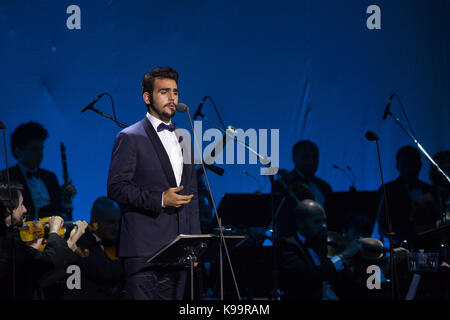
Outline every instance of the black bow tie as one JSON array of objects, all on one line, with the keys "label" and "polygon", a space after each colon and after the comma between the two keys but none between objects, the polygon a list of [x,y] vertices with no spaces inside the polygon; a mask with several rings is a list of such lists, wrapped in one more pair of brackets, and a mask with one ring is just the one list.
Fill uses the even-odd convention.
[{"label": "black bow tie", "polygon": [[39,177],[39,170],[34,170],[36,171],[27,171],[26,174],[27,178],[30,179],[33,177],[39,179],[40,175]]},{"label": "black bow tie", "polygon": [[176,129],[176,125],[175,123],[171,123],[168,125],[164,123],[161,123],[157,128],[157,132],[160,132],[164,130],[170,130],[168,131],[172,132]]}]

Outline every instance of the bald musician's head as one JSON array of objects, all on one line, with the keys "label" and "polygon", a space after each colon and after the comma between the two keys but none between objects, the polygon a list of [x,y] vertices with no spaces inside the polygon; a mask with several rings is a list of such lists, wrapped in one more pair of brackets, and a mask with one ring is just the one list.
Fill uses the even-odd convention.
[{"label": "bald musician's head", "polygon": [[326,241],[327,233],[326,214],[322,206],[318,203],[312,200],[302,200],[298,205],[295,210],[295,214],[297,231],[303,236],[308,239],[323,241]]}]

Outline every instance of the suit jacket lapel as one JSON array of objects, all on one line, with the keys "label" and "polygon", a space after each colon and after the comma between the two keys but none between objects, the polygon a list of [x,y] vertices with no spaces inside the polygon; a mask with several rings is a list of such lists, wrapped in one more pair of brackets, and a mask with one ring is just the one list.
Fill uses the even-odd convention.
[{"label": "suit jacket lapel", "polygon": [[307,246],[302,243],[298,238],[297,236],[293,236],[295,237],[295,240],[300,250],[306,258],[310,266],[315,266],[314,260],[311,255],[309,251]]},{"label": "suit jacket lapel", "polygon": [[158,157],[163,168],[164,172],[171,187],[175,187],[177,186],[175,177],[170,161],[169,157],[157,133],[147,118],[144,118],[141,122],[150,140],[155,148]]}]

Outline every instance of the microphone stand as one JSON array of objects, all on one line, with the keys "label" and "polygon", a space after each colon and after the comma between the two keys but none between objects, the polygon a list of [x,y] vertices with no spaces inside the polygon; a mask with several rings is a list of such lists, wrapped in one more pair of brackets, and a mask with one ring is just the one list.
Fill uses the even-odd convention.
[{"label": "microphone stand", "polygon": [[[218,215],[216,205],[212,193],[204,162],[202,161],[201,163],[210,196],[218,226],[219,236],[221,240],[221,244],[219,246],[219,256],[220,264],[219,262],[220,274],[220,299],[224,301],[223,280],[223,268],[222,247],[222,243],[225,250],[228,262],[231,272],[234,284],[239,300],[241,300],[241,298],[233,268],[223,232],[224,228]],[[196,146],[201,155],[201,152],[198,141],[196,136],[191,117],[189,110],[189,107],[186,106],[186,110],[188,115],[190,124],[192,129]]]},{"label": "microphone stand", "polygon": [[384,181],[381,162],[380,152],[378,140],[378,136],[375,140],[376,143],[378,159],[383,190],[384,196],[384,204],[386,212],[386,216],[388,227],[388,233],[386,234],[389,238],[390,244],[389,248],[390,258],[391,280],[392,296],[392,301],[397,299],[396,293],[400,294],[399,293],[399,289],[397,279],[396,271],[396,267],[394,261],[393,240],[393,236],[396,234],[392,232],[392,226],[391,222],[388,208],[388,204],[387,193]]},{"label": "microphone stand", "polygon": [[403,130],[406,134],[414,143],[430,162],[437,170],[437,171],[443,175],[449,184],[450,184],[450,179],[449,177],[429,155],[426,151],[418,141],[413,134],[410,133],[402,124],[398,118],[393,115],[391,111],[388,111],[388,115],[392,117],[397,125]]},{"label": "microphone stand", "polygon": [[201,113],[199,113],[199,116],[203,119],[201,120],[205,120],[208,122],[213,126],[221,131],[235,141],[254,154],[260,159],[261,163],[265,165],[269,164],[267,157],[265,156],[260,155],[257,151],[253,150],[249,145],[236,138],[235,136],[231,135],[228,131],[221,127],[216,123]]},{"label": "microphone stand", "polygon": [[[272,222],[272,243],[274,254],[273,288],[273,298],[277,301],[279,297],[278,282],[277,252],[277,248],[278,226],[276,222],[276,213],[274,209],[274,199],[271,191],[271,200]],[[225,134],[232,138],[235,141],[243,146],[248,150],[257,156],[264,165],[270,166],[270,163],[265,155],[264,157],[254,150],[244,142],[241,141],[234,136],[232,136],[229,132],[207,117],[207,116],[200,112],[199,115],[202,119],[210,123],[211,125],[220,130]],[[269,180],[273,186],[273,175],[269,175]],[[222,230],[221,221],[217,218],[219,224],[219,230]],[[215,213],[217,217],[218,216],[214,206]],[[191,125],[192,127],[192,120]]]},{"label": "microphone stand", "polygon": [[129,126],[128,125],[118,120],[107,114],[106,114],[99,110],[93,107],[91,107],[87,109],[90,110],[91,110],[104,117],[111,120],[116,123],[119,127],[125,128]]}]

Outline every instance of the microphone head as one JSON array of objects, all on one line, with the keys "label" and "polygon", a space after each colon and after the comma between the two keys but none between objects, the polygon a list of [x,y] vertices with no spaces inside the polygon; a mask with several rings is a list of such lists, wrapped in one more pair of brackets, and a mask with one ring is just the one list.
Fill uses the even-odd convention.
[{"label": "microphone head", "polygon": [[179,112],[185,112],[189,109],[187,105],[183,103],[180,103],[176,105],[176,110]]},{"label": "microphone head", "polygon": [[370,141],[378,140],[379,139],[376,133],[372,131],[367,131],[365,135],[366,139]]}]

